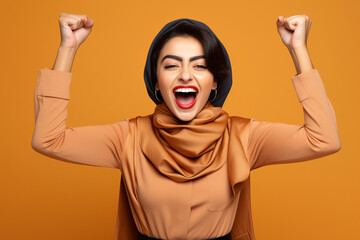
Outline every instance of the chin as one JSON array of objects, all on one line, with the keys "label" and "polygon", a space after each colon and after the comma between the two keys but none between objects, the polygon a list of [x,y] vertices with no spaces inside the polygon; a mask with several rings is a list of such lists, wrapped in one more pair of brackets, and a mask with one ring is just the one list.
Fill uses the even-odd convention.
[{"label": "chin", "polygon": [[197,114],[177,114],[176,117],[180,120],[186,122],[188,122],[194,119],[196,115]]},{"label": "chin", "polygon": [[186,122],[188,122],[194,119],[201,110],[205,105],[205,103],[202,107],[198,106],[194,106],[193,108],[189,109],[180,109],[179,107],[175,106],[174,105],[174,109],[173,114],[180,120]]}]

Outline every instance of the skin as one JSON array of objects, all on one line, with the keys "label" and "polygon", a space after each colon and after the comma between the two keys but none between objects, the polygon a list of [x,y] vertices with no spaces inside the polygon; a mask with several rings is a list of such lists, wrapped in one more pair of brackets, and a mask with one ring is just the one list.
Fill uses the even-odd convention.
[{"label": "skin", "polygon": [[[165,103],[171,112],[179,119],[183,121],[191,121],[200,112],[208,101],[211,90],[216,88],[218,84],[214,80],[213,74],[206,68],[206,62],[204,58],[200,58],[192,61],[190,59],[197,56],[204,56],[204,52],[202,44],[194,37],[189,36],[187,37],[174,37],[169,40],[160,51],[160,53],[157,64],[157,77],[158,81],[155,88],[160,91]],[[189,109],[183,109],[178,106],[175,101],[175,97],[172,90],[178,85],[183,86],[192,85],[198,88],[197,100],[194,106]],[[165,58],[162,62],[163,57],[169,55],[176,56],[182,59]]]},{"label": "skin", "polygon": [[[159,71],[157,72],[159,81],[157,85],[161,92],[165,102],[172,112],[180,119],[186,121],[192,120],[196,115],[205,105],[212,88],[216,87],[216,83],[213,82],[213,78],[205,71],[198,71],[189,60],[191,56],[200,55],[203,50],[199,46],[200,43],[190,37],[186,38],[178,38],[176,39],[171,39],[164,47],[161,51],[159,60],[167,52],[172,52],[180,56],[183,60],[181,64],[173,71],[163,69],[161,65]],[[92,29],[94,22],[85,15],[80,15],[61,13],[59,18],[59,22],[61,35],[61,42],[53,68],[53,70],[71,72],[72,65],[77,51],[82,43],[86,40]],[[307,41],[311,23],[310,17],[304,15],[296,15],[286,18],[279,16],[276,22],[277,30],[283,43],[287,48],[293,60],[298,75],[314,68],[313,67],[307,48]],[[185,110],[177,108],[172,95],[172,88],[177,84],[188,84],[190,81],[198,87],[201,92],[200,97],[194,106],[190,109]],[[191,48],[193,52],[188,52]],[[184,50],[184,52],[179,51]]]},{"label": "skin", "polygon": [[92,19],[88,19],[86,15],[80,15],[61,13],[59,18],[59,22],[61,37],[61,43],[59,47],[55,62],[53,66],[53,70],[71,72],[71,70],[75,56],[80,46],[87,38],[90,33],[91,33],[94,22]]}]

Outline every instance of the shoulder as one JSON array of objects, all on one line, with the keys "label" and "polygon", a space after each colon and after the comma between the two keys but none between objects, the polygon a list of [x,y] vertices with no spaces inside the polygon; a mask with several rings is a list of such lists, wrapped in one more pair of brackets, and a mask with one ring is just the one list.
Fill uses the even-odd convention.
[{"label": "shoulder", "polygon": [[227,129],[228,129],[230,136],[232,139],[235,138],[239,138],[245,145],[248,141],[248,140],[250,132],[250,126],[252,119],[238,116],[229,116]]},{"label": "shoulder", "polygon": [[249,127],[250,124],[253,119],[237,116],[229,116],[228,123],[228,127],[229,129],[236,128],[242,128]]},{"label": "shoulder", "polygon": [[135,129],[141,126],[141,125],[145,125],[152,124],[152,120],[153,116],[151,113],[150,115],[142,116],[138,116],[128,119],[129,124],[129,128],[131,129]]}]

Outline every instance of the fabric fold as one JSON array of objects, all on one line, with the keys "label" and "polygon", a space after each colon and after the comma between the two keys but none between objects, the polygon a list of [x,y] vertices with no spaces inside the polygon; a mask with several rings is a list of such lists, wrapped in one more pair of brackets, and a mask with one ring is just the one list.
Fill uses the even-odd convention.
[{"label": "fabric fold", "polygon": [[165,104],[160,104],[156,107],[151,122],[140,117],[140,147],[142,152],[158,171],[164,175],[177,182],[186,182],[203,176],[211,173],[221,168],[226,161],[228,161],[230,181],[234,197],[241,187],[234,187],[239,183],[246,180],[249,175],[250,170],[249,163],[244,153],[244,148],[240,136],[240,132],[246,129],[246,124],[250,120],[244,121],[244,118],[232,118],[235,124],[229,124],[230,119],[228,114],[219,107],[215,107],[208,103],[204,108],[194,119],[189,122],[182,122],[175,117],[170,111]]}]

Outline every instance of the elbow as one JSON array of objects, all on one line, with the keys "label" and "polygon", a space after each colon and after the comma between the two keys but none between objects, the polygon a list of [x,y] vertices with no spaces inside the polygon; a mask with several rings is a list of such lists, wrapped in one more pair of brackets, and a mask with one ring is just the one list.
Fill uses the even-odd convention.
[{"label": "elbow", "polygon": [[46,155],[46,153],[50,151],[49,144],[46,144],[46,139],[37,134],[34,134],[31,141],[31,146],[35,151],[40,153]]},{"label": "elbow", "polygon": [[34,132],[31,142],[31,146],[35,151],[47,156],[51,156],[50,157],[58,155],[61,150],[61,148],[64,138],[63,134],[58,135],[60,136],[55,137],[51,135],[47,134],[43,134],[38,132]]},{"label": "elbow", "polygon": [[309,144],[310,147],[316,156],[320,157],[333,154],[337,152],[341,149],[341,144],[337,129],[333,129],[335,130],[321,131],[320,133],[310,134],[310,132],[307,133],[307,140]]},{"label": "elbow", "polygon": [[334,131],[332,135],[328,137],[329,140],[327,145],[328,145],[327,149],[329,154],[333,154],[337,152],[341,149],[341,144],[339,136],[337,129],[336,131]]},{"label": "elbow", "polygon": [[341,143],[338,137],[336,142],[335,140],[334,143],[331,144],[331,149],[330,147],[331,154],[338,152],[341,148]]},{"label": "elbow", "polygon": [[43,147],[42,149],[43,144],[41,142],[38,137],[37,138],[35,134],[34,134],[31,141],[31,147],[37,152],[42,153],[43,151]]},{"label": "elbow", "polygon": [[322,144],[322,146],[318,149],[320,149],[321,155],[323,155],[324,156],[333,154],[337,152],[341,149],[341,145],[340,141],[338,137],[337,137],[335,138],[334,138],[330,141],[328,141]]},{"label": "elbow", "polygon": [[329,144],[325,150],[325,154],[328,155],[333,154],[337,152],[341,149],[341,145],[340,141],[337,142]]}]

